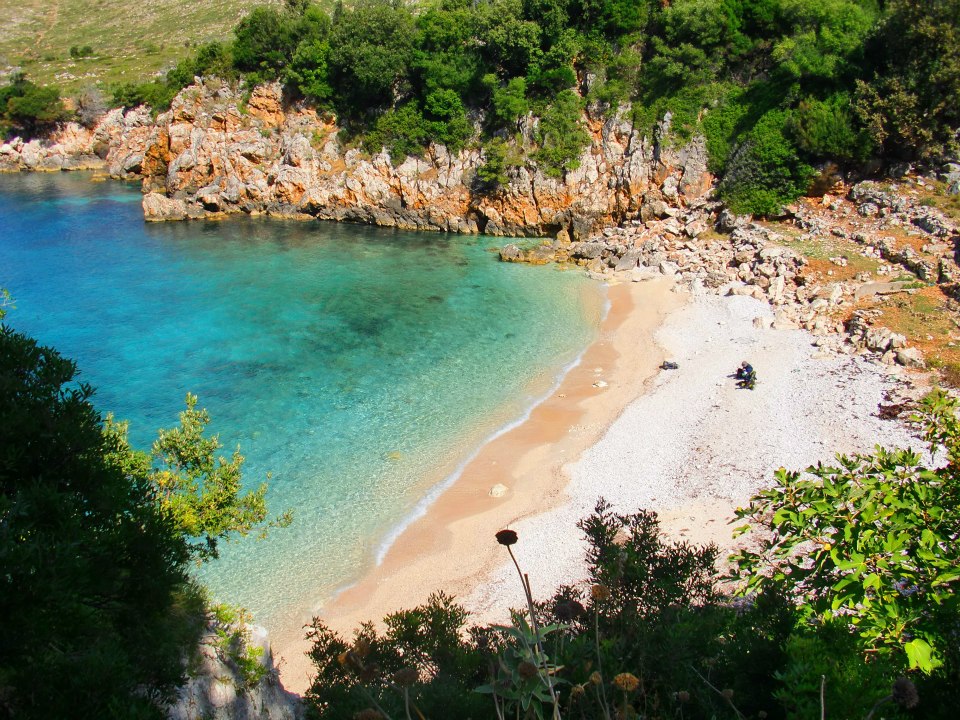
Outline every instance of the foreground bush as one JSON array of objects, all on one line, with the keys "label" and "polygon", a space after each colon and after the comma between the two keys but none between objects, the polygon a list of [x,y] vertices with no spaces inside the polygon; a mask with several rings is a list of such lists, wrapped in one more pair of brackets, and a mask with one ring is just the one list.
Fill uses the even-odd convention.
[{"label": "foreground bush", "polygon": [[960,426],[956,414],[958,401],[937,391],[923,400],[918,417],[931,459],[942,464],[929,467],[921,455],[910,450],[877,450],[873,455],[838,456],[837,466],[812,466],[806,474],[779,470],[774,485],[754,498],[749,506],[736,514],[750,523],[741,529],[763,529],[759,548],[736,555],[738,574],[752,591],[775,587],[799,599],[802,614],[809,622],[850,624],[865,654],[895,656],[894,663],[929,674],[946,663],[955,665],[958,655],[956,639],[960,631],[960,458]]},{"label": "foreground bush", "polygon": [[[511,626],[468,627],[466,611],[443,593],[432,596],[426,605],[389,616],[383,635],[367,623],[346,640],[315,619],[309,634],[318,675],[307,697],[314,717],[347,718],[623,718],[953,718],[960,688],[958,583],[960,579],[960,425],[957,401],[936,392],[923,402],[918,417],[931,454],[941,463],[928,468],[912,450],[878,450],[873,454],[839,458],[837,467],[811,467],[808,476],[780,470],[771,489],[759,493],[739,515],[761,534],[757,545],[734,556],[736,577],[746,581],[738,596],[728,593],[725,578],[716,570],[717,549],[664,541],[655,513],[616,514],[604,500],[578,525],[587,538],[588,582],[583,586],[563,586],[547,602],[534,602],[519,564],[518,606],[527,599],[527,610],[513,612]],[[503,529],[496,537],[514,561],[515,532]]]},{"label": "foreground bush", "polygon": [[[93,389],[76,379],[77,365],[5,325],[0,325],[0,614],[0,718],[136,718],[161,716],[157,706],[184,680],[185,664],[206,624],[207,601],[204,590],[192,578],[193,563],[215,557],[220,541],[267,525],[263,490],[242,492],[239,454],[228,461],[218,457],[219,440],[204,435],[208,418],[190,395],[179,427],[162,432],[150,454],[133,450],[126,441],[126,425],[103,420],[91,401]],[[0,291],[0,319],[9,297]]]}]

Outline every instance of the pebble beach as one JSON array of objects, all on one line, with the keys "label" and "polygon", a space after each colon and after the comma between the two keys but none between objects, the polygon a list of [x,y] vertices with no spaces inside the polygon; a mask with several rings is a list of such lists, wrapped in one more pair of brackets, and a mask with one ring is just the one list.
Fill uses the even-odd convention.
[{"label": "pebble beach", "polygon": [[[668,278],[645,279],[619,272],[609,286],[610,308],[599,337],[550,397],[533,409],[527,422],[484,446],[451,487],[397,539],[376,569],[314,613],[347,638],[360,623],[424,602],[431,593],[442,589],[467,607],[474,623],[503,622],[523,601],[512,564],[493,537],[498,530],[510,527],[521,537],[514,549],[538,599],[548,598],[559,585],[585,582],[584,544],[576,524],[603,496],[617,511],[656,510],[667,537],[697,543],[716,542],[724,557],[733,547],[731,520],[735,509],[768,483],[779,466],[798,470],[841,453],[867,452],[875,446],[920,446],[902,423],[878,418],[877,405],[917,391],[907,370],[881,363],[872,355],[824,350],[806,330],[774,328],[771,306],[758,299],[683,286]],[[301,693],[308,687],[311,668],[303,654],[309,648],[303,639],[294,636],[273,638],[285,687]],[[738,389],[733,373],[742,360],[750,360],[760,378],[755,390]],[[678,364],[675,370],[659,369],[665,358]]]}]

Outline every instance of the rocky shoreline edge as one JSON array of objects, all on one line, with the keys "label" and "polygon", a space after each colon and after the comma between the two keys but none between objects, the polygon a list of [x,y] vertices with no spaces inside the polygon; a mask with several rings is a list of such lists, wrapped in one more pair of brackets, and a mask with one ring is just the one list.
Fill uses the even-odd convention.
[{"label": "rocky shoreline edge", "polygon": [[[907,337],[875,323],[878,313],[863,306],[872,297],[914,292],[924,285],[935,284],[953,301],[960,299],[960,231],[942,212],[915,201],[895,187],[864,180],[838,195],[806,200],[791,208],[776,224],[755,222],[749,217],[737,217],[719,203],[704,200],[682,209],[661,203],[649,208],[650,216],[605,229],[582,241],[570,242],[566,237],[527,249],[511,243],[500,251],[501,260],[512,262],[574,262],[601,279],[627,275],[635,282],[661,275],[674,278],[686,286],[699,285],[731,295],[744,295],[768,302],[775,311],[772,327],[784,329],[803,328],[816,337],[815,344],[825,351],[841,353],[875,352],[886,365],[925,368],[923,354],[917,347],[909,347]],[[825,240],[846,239],[847,251],[820,263],[835,267],[838,275],[850,264],[851,253],[876,262],[876,271],[833,279],[834,270],[810,272],[811,261],[794,248]]]},{"label": "rocky shoreline edge", "polygon": [[[833,176],[831,193],[799,203],[774,225],[734,216],[711,198],[714,180],[708,169],[705,141],[697,136],[682,146],[671,145],[669,113],[650,138],[632,125],[626,109],[606,120],[584,116],[592,138],[575,170],[553,179],[532,166],[512,168],[509,184],[494,191],[477,188],[476,171],[485,161],[481,150],[470,149],[454,154],[434,144],[422,158],[408,157],[396,165],[386,151],[372,156],[343,145],[335,120],[285,100],[279,83],[257,86],[245,97],[239,88],[213,78],[198,78],[175,98],[169,111],[153,117],[147,108],[109,110],[92,129],[68,122],[46,141],[15,139],[0,146],[0,171],[91,170],[142,183],[144,218],[150,221],[214,218],[240,213],[359,222],[391,227],[517,237],[549,237],[553,240],[527,250],[510,243],[500,252],[503,260],[539,263],[574,262],[599,275],[629,272],[639,277],[656,273],[770,301],[776,311],[775,326],[807,328],[826,350],[879,352],[885,363],[923,368],[923,354],[902,335],[885,329],[861,299],[916,290],[912,283],[935,283],[953,300],[960,298],[959,229],[941,212],[910,196],[920,177],[896,183],[860,182],[847,189]],[[802,246],[840,239],[847,241],[847,250],[827,259],[837,270],[811,274]],[[878,261],[875,273],[843,273],[853,254]],[[960,166],[947,165],[940,179],[960,189]],[[520,132],[530,137],[536,121],[531,117]]]}]

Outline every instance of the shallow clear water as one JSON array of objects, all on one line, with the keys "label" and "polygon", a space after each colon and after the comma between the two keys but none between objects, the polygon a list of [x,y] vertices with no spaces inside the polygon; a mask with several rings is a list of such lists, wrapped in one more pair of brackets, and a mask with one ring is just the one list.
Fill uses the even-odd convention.
[{"label": "shallow clear water", "polygon": [[218,598],[246,606],[268,627],[291,621],[295,608],[311,607],[371,565],[383,543],[425,495],[494,432],[519,417],[593,338],[602,312],[601,290],[578,273],[500,263],[489,249],[498,239],[411,233],[350,225],[239,218],[218,222],[144,224],[136,186],[91,181],[88,175],[0,175],[0,287],[8,287],[17,304],[6,321],[78,361],[84,380],[97,387],[97,407],[131,421],[131,440],[146,449],[160,427],[173,426],[187,390],[199,395],[227,452],[239,444],[246,459],[245,478],[252,487],[269,477],[272,510],[294,509],[294,525],[259,542],[250,539],[226,547],[222,559],[202,571]]}]

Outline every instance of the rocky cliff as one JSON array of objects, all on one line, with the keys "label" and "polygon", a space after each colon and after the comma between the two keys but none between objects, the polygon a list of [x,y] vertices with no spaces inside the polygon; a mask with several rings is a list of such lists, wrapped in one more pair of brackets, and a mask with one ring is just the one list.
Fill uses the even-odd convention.
[{"label": "rocky cliff", "polygon": [[682,205],[702,197],[711,188],[705,150],[699,141],[677,150],[658,146],[622,118],[590,124],[593,142],[582,154],[579,168],[556,180],[531,167],[515,168],[509,186],[492,193],[477,192],[472,179],[484,160],[481,150],[469,149],[452,155],[444,146],[432,145],[422,158],[407,157],[397,164],[386,151],[369,157],[357,149],[343,149],[338,126],[308,108],[284,105],[280,85],[257,86],[244,106],[233,89],[216,81],[205,81],[187,88],[175,100],[170,111],[159,117],[143,152],[144,204],[146,219],[168,219],[237,212],[308,216],[324,219],[349,220],[403,228],[504,235],[555,235],[565,230],[573,239],[585,235],[594,227],[638,215],[644,203],[663,202]]},{"label": "rocky cliff", "polygon": [[[431,145],[423,158],[407,157],[398,163],[386,151],[372,156],[341,144],[341,131],[334,122],[303,106],[285,104],[279,84],[256,87],[245,101],[236,89],[215,79],[199,80],[179,94],[168,111],[153,120],[143,108],[125,113],[111,111],[92,131],[70,123],[47,143],[14,141],[0,147],[0,169],[102,169],[119,178],[143,177],[145,218],[151,220],[198,218],[231,213],[260,213],[362,222],[394,227],[499,235],[556,236],[576,240],[598,227],[653,213],[698,202],[712,187],[703,144],[699,139],[681,148],[659,143],[634,128],[624,113],[606,121],[587,119],[593,142],[583,151],[578,169],[559,179],[548,177],[531,165],[512,169],[509,185],[494,192],[481,192],[474,181],[476,171],[485,161],[481,150],[468,149],[452,155],[444,146]],[[528,137],[536,120],[530,119],[525,129]]]}]

